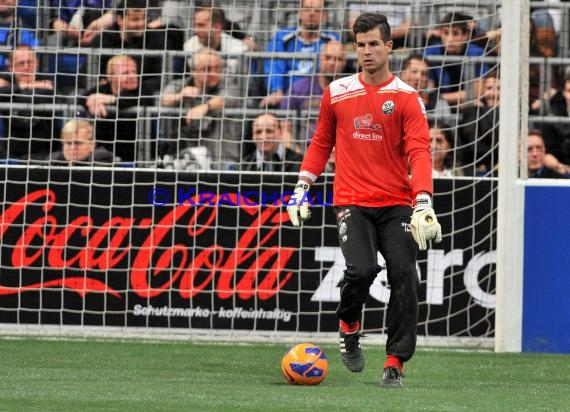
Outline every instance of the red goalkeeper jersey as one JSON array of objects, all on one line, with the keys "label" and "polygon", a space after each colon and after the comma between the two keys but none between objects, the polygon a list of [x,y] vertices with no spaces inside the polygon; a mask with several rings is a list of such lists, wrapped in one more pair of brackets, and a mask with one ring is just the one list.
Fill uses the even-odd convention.
[{"label": "red goalkeeper jersey", "polygon": [[322,173],[334,146],[336,166],[333,205],[355,205],[371,207],[398,205],[411,205],[414,195],[422,191],[432,194],[432,166],[428,126],[425,108],[419,94],[411,87],[394,75],[384,84],[372,86],[363,83],[360,73],[333,81],[325,90],[322,98],[317,128],[301,166],[301,175],[314,179]]}]

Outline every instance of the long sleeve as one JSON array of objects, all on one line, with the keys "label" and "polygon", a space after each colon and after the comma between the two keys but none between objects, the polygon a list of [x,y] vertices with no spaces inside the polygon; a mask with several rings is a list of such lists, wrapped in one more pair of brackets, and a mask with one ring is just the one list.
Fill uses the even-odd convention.
[{"label": "long sleeve", "polygon": [[330,156],[330,154],[335,144],[336,122],[334,113],[332,108],[330,90],[327,86],[324,92],[321,102],[319,117],[316,130],[311,143],[308,148],[301,166],[301,172],[307,172],[317,177],[321,174]]}]

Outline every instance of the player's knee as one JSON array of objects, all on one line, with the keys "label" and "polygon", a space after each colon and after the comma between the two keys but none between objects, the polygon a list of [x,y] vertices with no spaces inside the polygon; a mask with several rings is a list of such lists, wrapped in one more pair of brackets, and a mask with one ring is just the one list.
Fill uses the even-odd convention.
[{"label": "player's knee", "polygon": [[352,282],[365,282],[371,284],[381,269],[379,265],[354,265],[356,266],[347,267],[347,269],[345,272],[345,277],[347,281]]},{"label": "player's knee", "polygon": [[392,272],[391,276],[388,277],[393,280],[391,287],[398,285],[406,289],[413,290],[417,290],[419,283],[418,273],[415,266],[409,263],[400,263],[395,265],[391,268]]}]

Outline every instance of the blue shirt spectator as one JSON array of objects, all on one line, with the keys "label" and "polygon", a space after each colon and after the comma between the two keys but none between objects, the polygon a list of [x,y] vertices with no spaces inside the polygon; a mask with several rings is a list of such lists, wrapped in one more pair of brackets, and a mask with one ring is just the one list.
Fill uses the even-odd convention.
[{"label": "blue shirt spectator", "polygon": [[17,13],[23,23],[23,27],[30,28],[34,28],[38,27],[37,20],[38,0],[18,0],[18,6]]},{"label": "blue shirt spectator", "polygon": [[485,55],[485,49],[472,41],[471,36],[474,22],[472,17],[458,12],[451,12],[444,17],[439,26],[440,38],[424,50],[424,57],[435,56],[456,56],[462,58],[457,61],[445,61],[431,64],[430,78],[439,89],[443,97],[451,106],[467,102],[466,88],[468,81],[484,76],[491,68],[485,64],[475,64],[474,70],[471,70],[466,61],[472,61],[476,59],[465,59]]},{"label": "blue shirt spectator", "polygon": [[[292,59],[269,59],[264,62],[264,71],[269,74],[268,85],[268,91],[271,93],[278,90],[287,91],[289,87],[289,83],[297,80],[299,76],[305,76],[313,74],[315,69],[313,60],[304,60],[296,58]],[[338,41],[339,37],[336,33],[330,32],[325,32],[319,33],[318,40],[311,42],[305,42],[300,36],[300,30],[294,28],[290,28],[279,31],[269,43],[267,50],[269,52],[287,52],[320,53],[323,45],[332,40]],[[288,75],[293,75],[292,80]]]},{"label": "blue shirt spectator", "polygon": [[[468,71],[465,69],[463,60],[462,62],[451,62],[447,63],[442,67],[440,63],[432,64],[430,71],[430,79],[439,85],[441,93],[446,93],[456,91],[459,89],[460,84],[466,80],[465,78]],[[467,57],[479,57],[484,55],[484,49],[480,46],[474,43],[468,43],[462,56]],[[424,52],[424,56],[442,56],[446,55],[445,46],[436,43],[435,45],[426,48]],[[476,64],[474,76],[481,77],[490,70],[487,64]]]},{"label": "blue shirt spectator", "polygon": [[[321,30],[326,22],[327,13],[324,7],[324,0],[303,0],[299,15],[299,26],[285,29],[278,31],[269,42],[266,51],[270,52],[307,53],[318,54],[324,44],[332,40],[340,40],[339,34],[331,31]],[[315,71],[315,63],[313,59],[308,60],[295,58],[289,59],[276,58],[265,59],[263,67],[264,72],[268,77],[267,88],[268,96],[261,101],[260,106],[273,106],[278,107],[284,94],[288,91],[290,84],[300,76],[312,75]]]},{"label": "blue shirt spectator", "polygon": [[50,26],[53,34],[47,37],[46,42],[48,46],[57,47],[58,53],[49,55],[49,72],[57,73],[56,80],[59,89],[74,92],[76,88],[83,89],[86,85],[86,79],[84,75],[86,68],[87,56],[83,54],[64,52],[67,47],[75,48],[79,45],[88,45],[97,34],[96,26],[100,29],[109,28],[112,24],[114,19],[111,10],[114,0],[50,0]]},{"label": "blue shirt spectator", "polygon": [[[40,43],[36,36],[35,30],[26,29],[26,24],[21,16],[16,14],[16,0],[11,0],[9,1],[5,1],[3,5],[0,6],[0,46],[9,47],[7,48],[14,49],[18,45],[26,45],[34,48],[38,46]],[[0,55],[0,72],[7,72],[7,62],[8,56],[2,52]]]}]

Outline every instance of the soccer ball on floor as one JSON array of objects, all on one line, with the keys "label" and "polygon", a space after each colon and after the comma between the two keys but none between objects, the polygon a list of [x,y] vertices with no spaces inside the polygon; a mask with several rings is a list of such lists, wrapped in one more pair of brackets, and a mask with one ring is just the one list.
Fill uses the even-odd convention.
[{"label": "soccer ball on floor", "polygon": [[281,367],[284,377],[290,384],[307,385],[316,385],[322,382],[325,378],[328,372],[328,362],[324,351],[318,346],[311,343],[301,343],[294,346],[287,351],[283,357],[281,363]]}]

